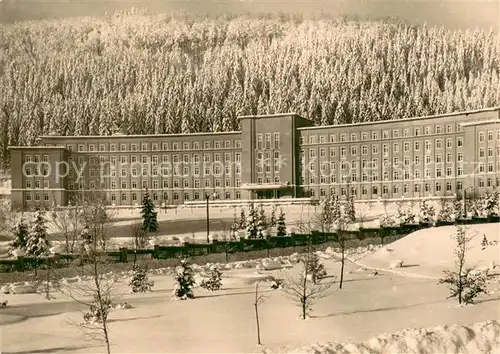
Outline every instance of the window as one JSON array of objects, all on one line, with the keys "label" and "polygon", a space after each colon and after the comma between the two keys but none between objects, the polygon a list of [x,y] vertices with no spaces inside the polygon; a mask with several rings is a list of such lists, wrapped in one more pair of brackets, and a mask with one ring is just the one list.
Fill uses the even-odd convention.
[{"label": "window", "polygon": [[488,141],[493,141],[493,131],[488,131]]},{"label": "window", "polygon": [[405,137],[409,137],[410,135],[410,130],[407,128],[405,128],[403,132],[403,136]]},{"label": "window", "polygon": [[387,156],[389,152],[389,146],[388,144],[384,144],[383,147],[383,152],[384,156]]},{"label": "window", "polygon": [[493,155],[493,147],[489,146],[491,147],[488,147],[488,157],[493,157],[494,153]]},{"label": "window", "polygon": [[430,135],[431,133],[431,128],[430,126],[426,126],[425,129],[425,130],[424,134],[426,135]]},{"label": "window", "polygon": [[415,184],[414,187],[414,192],[416,193],[420,193],[420,189],[421,189],[419,184]]},{"label": "window", "polygon": [[420,136],[421,134],[421,129],[422,128],[418,127],[416,128],[415,129],[415,134],[413,135],[417,136]]},{"label": "window", "polygon": [[341,134],[340,137],[340,141],[342,142],[346,142],[346,134]]},{"label": "window", "polygon": [[441,149],[442,147],[442,141],[441,139],[437,139],[436,142],[436,149]]},{"label": "window", "polygon": [[367,155],[368,151],[368,149],[366,145],[363,145],[362,148],[362,155]]},{"label": "window", "polygon": [[484,142],[485,140],[485,133],[483,132],[479,132],[479,142]]},{"label": "window", "polygon": [[204,149],[206,150],[210,149],[210,141],[204,141]]},{"label": "window", "polygon": [[127,182],[125,181],[121,181],[121,186],[120,184],[121,189],[127,189]]},{"label": "window", "polygon": [[393,138],[398,138],[399,136],[399,129],[394,129],[393,132]]},{"label": "window", "polygon": [[368,134],[367,132],[363,132],[361,136],[361,140],[365,141],[368,140]]},{"label": "window", "polygon": [[345,158],[347,154],[347,149],[344,147],[342,147],[341,150],[341,157]]},{"label": "window", "polygon": [[479,151],[479,156],[480,158],[484,158],[485,156],[485,152],[484,148],[480,148]]},{"label": "window", "polygon": [[457,156],[457,160],[458,162],[462,162],[463,160],[463,154],[462,152],[458,152]]},{"label": "window", "polygon": [[357,134],[355,133],[351,133],[351,141],[357,141]]},{"label": "window", "polygon": [[322,135],[320,137],[320,143],[326,143],[326,136]]},{"label": "window", "polygon": [[378,145],[372,145],[372,154],[378,154]]},{"label": "window", "polygon": [[393,146],[393,152],[395,153],[399,153],[399,149],[400,145],[398,143],[394,143]]},{"label": "window", "polygon": [[200,143],[198,142],[193,142],[193,150],[199,150],[200,148]]},{"label": "window", "polygon": [[463,137],[458,137],[457,140],[457,145],[458,147],[462,147],[463,145]]},{"label": "window", "polygon": [[183,142],[183,150],[189,150],[190,146],[189,142]]},{"label": "window", "polygon": [[220,150],[221,146],[221,142],[219,141],[215,141],[214,144],[214,149],[216,150]]},{"label": "window", "polygon": [[326,157],[326,150],[325,148],[321,148],[320,151],[320,157],[322,158]]},{"label": "window", "polygon": [[[279,149],[280,147],[280,133],[274,133],[274,149]],[[326,137],[323,137],[325,140],[326,143]]]},{"label": "window", "polygon": [[435,190],[436,192],[440,192],[442,188],[441,183],[436,183],[435,188]]},{"label": "window", "polygon": [[446,146],[447,148],[451,148],[452,146],[452,140],[451,138],[447,138],[446,141]]},{"label": "window", "polygon": [[378,194],[378,190],[377,186],[373,186],[372,189],[372,194],[376,194],[374,195]]},{"label": "window", "polygon": [[241,140],[235,140],[235,148],[240,149],[241,147]]},{"label": "window", "polygon": [[329,142],[332,143],[336,141],[336,135],[334,134],[330,134],[329,137]]},{"label": "window", "polygon": [[410,144],[409,142],[405,142],[404,145],[404,152],[408,152],[410,149]]},{"label": "window", "polygon": [[463,174],[463,166],[458,166],[457,169],[457,176],[462,176]]},{"label": "window", "polygon": [[357,155],[357,147],[355,146],[351,146],[351,155]]},{"label": "window", "polygon": [[377,140],[378,138],[378,132],[372,132],[372,140]]},{"label": "window", "polygon": [[382,133],[383,139],[388,139],[389,137],[389,132],[387,131],[383,131]]},{"label": "window", "polygon": [[310,135],[309,138],[309,144],[315,144],[316,142],[316,136],[314,135]]},{"label": "window", "polygon": [[451,153],[447,153],[446,156],[446,161],[447,163],[451,163],[452,161],[452,155]]}]

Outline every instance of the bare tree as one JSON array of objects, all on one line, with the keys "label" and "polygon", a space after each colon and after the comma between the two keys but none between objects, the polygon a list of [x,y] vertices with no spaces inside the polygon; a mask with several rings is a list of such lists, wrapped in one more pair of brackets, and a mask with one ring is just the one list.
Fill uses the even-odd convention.
[{"label": "bare tree", "polygon": [[261,282],[257,282],[255,288],[255,299],[254,303],[255,313],[256,322],[257,336],[257,344],[259,345],[263,344],[261,342],[260,330],[259,311],[259,305],[263,303],[266,298],[267,297],[259,293],[259,283]]},{"label": "bare tree", "polygon": [[68,287],[67,293],[72,299],[85,306],[89,311],[83,314],[84,322],[80,326],[90,338],[97,340],[99,339],[104,340],[108,354],[110,353],[110,342],[108,320],[108,316],[112,306],[112,301],[111,297],[115,282],[104,275],[103,267],[107,262],[107,255],[100,250],[105,250],[105,241],[107,238],[107,233],[112,224],[112,219],[104,207],[104,200],[98,195],[87,200],[83,205],[83,218],[85,226],[80,239],[82,247],[84,262],[83,269],[85,274],[87,274],[90,281]]},{"label": "bare tree", "polygon": [[322,280],[313,281],[310,271],[312,267],[310,266],[311,258],[309,257],[303,257],[301,260],[301,266],[296,277],[289,277],[285,282],[283,289],[288,296],[301,307],[301,318],[305,320],[308,314],[312,309],[311,307],[318,299],[323,298],[329,295],[331,286],[333,285],[333,280],[329,282]]},{"label": "bare tree", "polygon": [[82,211],[84,202],[82,198],[76,197],[70,201],[68,206],[64,208],[59,208],[53,204],[50,209],[51,222],[64,237],[65,243],[65,251],[69,253],[74,253],[74,246],[78,239],[84,227]]},{"label": "bare tree", "polygon": [[142,249],[148,246],[149,245],[150,237],[148,233],[144,229],[143,231],[142,224],[139,222],[135,222],[130,225],[130,229],[133,241],[134,247],[136,249]]},{"label": "bare tree", "polygon": [[486,280],[483,274],[476,271],[474,267],[466,267],[466,253],[470,248],[469,244],[475,235],[469,236],[465,228],[458,226],[455,235],[456,247],[454,252],[455,256],[455,271],[444,270],[444,277],[439,280],[439,284],[447,284],[450,290],[450,294],[448,298],[458,298],[459,304],[465,303],[466,304],[472,303],[475,297],[482,293],[486,293]]},{"label": "bare tree", "polygon": [[348,239],[348,233],[346,232],[351,222],[349,218],[341,217],[336,220],[337,228],[338,240],[340,248],[341,254],[341,267],[340,274],[339,289],[342,289],[344,276],[345,260],[345,256],[346,242]]}]

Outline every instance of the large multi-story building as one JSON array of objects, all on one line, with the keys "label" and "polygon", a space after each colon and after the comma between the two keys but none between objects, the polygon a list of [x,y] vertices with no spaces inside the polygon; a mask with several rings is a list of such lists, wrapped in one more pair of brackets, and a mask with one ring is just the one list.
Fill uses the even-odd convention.
[{"label": "large multi-story building", "polygon": [[41,137],[37,146],[11,147],[12,195],[13,206],[21,208],[52,204],[65,205],[74,197],[97,191],[104,193],[110,204],[121,205],[139,204],[147,187],[155,203],[168,205],[203,200],[207,194],[222,200],[265,198],[320,198],[334,192],[343,197],[351,190],[359,201],[397,198],[450,197],[463,194],[465,190],[479,194],[500,185],[500,107],[472,111],[406,119],[328,126],[313,126],[313,122],[292,113],[241,117],[241,131],[231,132],[164,135],[50,136]]}]

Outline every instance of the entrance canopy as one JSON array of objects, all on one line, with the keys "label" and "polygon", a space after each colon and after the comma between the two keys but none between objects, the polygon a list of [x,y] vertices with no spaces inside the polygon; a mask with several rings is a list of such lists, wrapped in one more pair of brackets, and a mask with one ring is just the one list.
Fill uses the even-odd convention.
[{"label": "entrance canopy", "polygon": [[278,184],[253,184],[247,183],[249,184],[243,184],[242,183],[241,188],[247,190],[259,191],[270,190],[274,190],[288,188],[289,186],[290,185],[284,183]]}]

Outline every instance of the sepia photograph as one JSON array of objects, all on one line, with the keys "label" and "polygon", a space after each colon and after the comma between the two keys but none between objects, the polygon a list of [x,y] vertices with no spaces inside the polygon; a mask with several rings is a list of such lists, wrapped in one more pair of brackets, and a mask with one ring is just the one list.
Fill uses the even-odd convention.
[{"label": "sepia photograph", "polygon": [[339,354],[500,354],[500,0],[0,0],[0,354],[183,353]]}]

